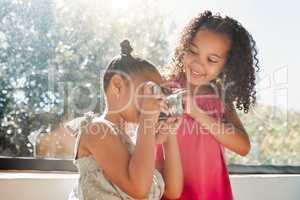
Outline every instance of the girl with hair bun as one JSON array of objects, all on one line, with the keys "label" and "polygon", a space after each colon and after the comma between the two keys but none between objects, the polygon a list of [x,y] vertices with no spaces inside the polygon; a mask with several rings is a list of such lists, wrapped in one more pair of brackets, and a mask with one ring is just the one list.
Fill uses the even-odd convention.
[{"label": "girl with hair bun", "polygon": [[[103,88],[105,92],[106,106],[105,112],[101,116],[97,116],[92,113],[88,113],[83,117],[65,125],[71,129],[76,137],[76,142],[74,154],[74,162],[78,169],[80,175],[78,184],[69,196],[69,199],[90,200],[129,200],[140,199],[159,200],[162,196],[173,199],[180,197],[182,189],[182,171],[176,135],[169,131],[167,135],[160,127],[173,126],[176,130],[179,118],[170,118],[165,121],[159,121],[159,115],[161,111],[166,111],[166,107],[163,96],[158,94],[153,94],[153,86],[162,83],[162,78],[156,68],[149,62],[143,59],[131,55],[132,49],[128,40],[124,40],[121,44],[121,55],[112,59],[107,68],[103,78]],[[165,148],[165,153],[166,157],[163,170],[156,169],[156,146],[159,141]],[[126,133],[125,128],[127,122],[138,124],[136,144],[134,144]]]}]

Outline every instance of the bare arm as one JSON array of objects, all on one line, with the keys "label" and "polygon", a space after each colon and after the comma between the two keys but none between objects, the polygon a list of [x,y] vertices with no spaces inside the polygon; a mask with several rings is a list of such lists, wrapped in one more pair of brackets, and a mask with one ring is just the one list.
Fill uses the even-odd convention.
[{"label": "bare arm", "polygon": [[158,164],[158,168],[159,168],[163,176],[165,183],[165,191],[164,196],[170,199],[178,199],[182,193],[183,185],[183,175],[179,147],[177,142],[176,131],[180,123],[178,119],[175,121],[176,119],[169,118],[167,123],[163,122],[160,130],[159,128],[159,134],[164,134],[162,135],[167,136],[167,140],[163,144],[164,154],[164,158],[163,162]]},{"label": "bare arm", "polygon": [[[228,123],[224,123],[210,116],[202,110],[198,108],[191,108],[189,114],[197,121],[215,137],[218,142],[225,146],[225,147],[242,156],[246,156],[249,152],[251,147],[249,137],[238,116],[236,112],[233,107],[229,108],[225,110],[225,118]],[[189,106],[194,106],[191,102]]]},{"label": "bare arm", "polygon": [[168,198],[169,199],[178,199],[180,196],[182,192],[183,186],[183,176],[179,148],[177,142],[176,135],[170,135],[168,139],[164,144],[165,159],[164,162],[162,169],[162,173],[164,178],[165,184],[165,191],[164,196]]},{"label": "bare arm", "polygon": [[138,132],[136,148],[132,155],[130,155],[126,146],[121,142],[119,138],[107,125],[98,123],[90,125],[100,127],[96,133],[84,134],[82,139],[83,147],[87,149],[95,158],[109,179],[126,193],[131,196],[139,199],[146,198],[151,188],[154,170],[155,168],[155,141],[154,130],[145,124],[143,119],[141,122]]},{"label": "bare arm", "polygon": [[[88,141],[85,146],[88,150],[96,159],[110,180],[130,196],[139,199],[147,198],[151,188],[155,167],[155,152],[156,148],[155,137],[155,129],[158,119],[162,103],[163,103],[161,96],[157,95],[155,98],[143,98],[141,104],[141,111],[143,111],[139,117],[139,126],[137,134],[137,140],[134,152],[130,155],[126,146],[122,143],[117,135],[113,134],[112,130],[108,131],[108,135],[103,129],[103,123],[101,128],[90,128],[87,130],[97,130],[93,133],[85,134]],[[149,83],[144,86],[143,91],[146,96],[152,93],[152,89],[153,83]]]}]

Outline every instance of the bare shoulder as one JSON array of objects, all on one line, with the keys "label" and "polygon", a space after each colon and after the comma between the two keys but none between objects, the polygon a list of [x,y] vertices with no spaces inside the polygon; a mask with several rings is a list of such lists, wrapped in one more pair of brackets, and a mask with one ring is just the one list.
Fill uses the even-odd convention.
[{"label": "bare shoulder", "polygon": [[[82,135],[82,148],[88,152],[88,155],[92,155],[100,165],[101,167],[108,175],[110,177],[114,176],[115,172],[120,170],[119,168],[127,163],[129,159],[130,155],[128,151],[127,147],[121,140],[118,133],[116,133],[113,127],[105,122],[93,122],[88,124]],[[119,169],[110,174],[110,170],[114,168],[118,168]]]},{"label": "bare shoulder", "polygon": [[103,122],[94,122],[90,123],[86,126],[82,128],[83,133],[82,136],[82,142],[87,144],[98,143],[104,142],[112,138],[116,138],[117,134],[113,128],[113,127]]},{"label": "bare shoulder", "polygon": [[78,157],[82,157],[87,156],[92,154],[91,151],[91,146],[97,146],[100,148],[104,145],[100,145],[104,140],[105,136],[109,134],[114,134],[114,133],[109,126],[104,123],[99,123],[101,122],[93,123],[95,122],[91,123],[90,123],[85,126],[81,127],[81,131],[82,133],[80,137],[80,140],[78,150]]}]

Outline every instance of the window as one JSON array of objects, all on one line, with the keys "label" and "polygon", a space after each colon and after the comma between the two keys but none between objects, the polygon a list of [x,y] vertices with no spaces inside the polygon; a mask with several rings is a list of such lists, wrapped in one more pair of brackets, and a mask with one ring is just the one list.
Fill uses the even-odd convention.
[{"label": "window", "polygon": [[[48,0],[43,1],[27,0],[1,0],[0,5],[0,149],[1,163],[13,163],[21,159],[42,162],[52,162],[53,166],[69,164],[73,154],[75,139],[64,127],[62,123],[80,116],[87,111],[102,112],[104,107],[101,80],[104,69],[112,57],[119,54],[119,42],[127,37],[133,44],[136,53],[150,60],[161,68],[168,63],[180,31],[190,18],[199,12],[208,9],[237,18],[252,34],[258,45],[262,71],[257,75],[258,105],[248,114],[239,113],[253,143],[249,156],[241,157],[228,152],[228,162],[233,166],[291,166],[299,170],[300,162],[300,126],[298,122],[300,118],[297,89],[297,59],[295,42],[299,42],[298,37],[300,29],[294,26],[298,13],[295,5],[282,3],[273,3],[266,17],[265,10],[270,7],[266,3],[258,1],[244,2],[235,2],[235,5],[229,5],[227,1],[211,1],[203,2],[192,0],[182,2],[164,1],[144,1],[130,0],[122,1]],[[20,168],[27,168],[23,164]],[[283,9],[286,13],[281,15]]]}]

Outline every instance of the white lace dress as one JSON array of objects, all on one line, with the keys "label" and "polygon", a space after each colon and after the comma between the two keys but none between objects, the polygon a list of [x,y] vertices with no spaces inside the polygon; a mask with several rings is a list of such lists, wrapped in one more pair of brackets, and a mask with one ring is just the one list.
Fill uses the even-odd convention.
[{"label": "white lace dress", "polygon": [[[78,182],[69,196],[69,200],[135,200],[128,195],[115,185],[105,176],[103,171],[93,156],[82,157],[75,160],[77,154],[79,141],[80,141],[81,131],[82,127],[85,126],[92,121],[96,116],[92,114],[88,114],[83,117],[75,119],[65,125],[73,132],[76,137],[76,142],[74,152],[74,162],[80,174]],[[153,177],[153,181],[150,193],[147,199],[150,200],[159,200],[162,196],[164,192],[164,182],[162,177],[159,171],[155,170]],[[121,137],[123,143],[127,145],[129,152],[132,153],[135,146],[130,139],[125,137]],[[97,121],[100,120],[113,128],[118,135],[119,131],[117,126],[110,121],[106,120],[102,117],[97,117]],[[124,134],[119,134],[121,136]]]}]

